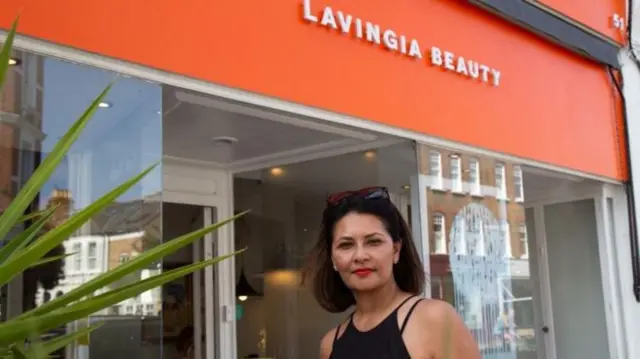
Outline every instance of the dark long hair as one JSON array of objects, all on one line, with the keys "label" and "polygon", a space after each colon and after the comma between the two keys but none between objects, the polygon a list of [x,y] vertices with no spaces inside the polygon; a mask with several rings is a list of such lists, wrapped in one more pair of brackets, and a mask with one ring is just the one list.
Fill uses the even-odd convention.
[{"label": "dark long hair", "polygon": [[373,215],[380,219],[395,243],[400,242],[401,246],[399,261],[393,268],[393,276],[398,286],[402,291],[416,295],[423,293],[425,282],[425,272],[410,231],[409,227],[396,207],[388,198],[367,199],[358,197],[348,199],[339,205],[328,205],[323,212],[320,235],[316,244],[310,253],[303,271],[303,284],[312,281],[313,293],[318,303],[327,311],[336,313],[344,311],[355,304],[355,299],[351,291],[342,280],[338,272],[333,269],[331,258],[334,225],[345,215],[352,212]]}]

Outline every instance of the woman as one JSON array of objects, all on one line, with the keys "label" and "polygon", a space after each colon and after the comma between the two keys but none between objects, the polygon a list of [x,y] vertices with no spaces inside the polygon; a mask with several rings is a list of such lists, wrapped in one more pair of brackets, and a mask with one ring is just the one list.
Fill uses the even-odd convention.
[{"label": "woman", "polygon": [[425,282],[424,270],[407,225],[396,208],[391,202],[386,188],[377,187],[333,194],[328,199],[319,240],[310,256],[304,278],[313,280],[313,291],[316,299],[323,308],[330,312],[343,312],[355,304],[355,309],[345,321],[327,333],[322,340],[320,347],[322,359],[481,359],[479,350],[471,334],[453,308],[445,302],[420,298]]}]

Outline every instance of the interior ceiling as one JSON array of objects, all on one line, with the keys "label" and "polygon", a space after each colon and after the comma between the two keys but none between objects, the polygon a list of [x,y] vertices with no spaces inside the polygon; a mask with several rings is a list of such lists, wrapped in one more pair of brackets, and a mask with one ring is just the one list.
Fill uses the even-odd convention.
[{"label": "interior ceiling", "polygon": [[[292,157],[302,157],[324,151],[335,151],[391,138],[362,130],[349,128],[307,119],[301,121],[275,112],[243,106],[165,86],[163,90],[163,113],[164,155],[173,157],[206,162],[236,171],[241,168],[258,167],[262,164],[281,161],[286,163]],[[215,142],[214,138],[231,137],[236,143]]]},{"label": "interior ceiling", "polygon": [[[165,156],[209,163],[235,172],[238,177],[300,186],[325,192],[331,192],[368,186],[375,184],[398,188],[407,185],[416,168],[415,151],[409,142],[393,137],[306,118],[301,121],[276,112],[253,108],[182,90],[163,86],[163,116],[164,152]],[[580,182],[582,179],[524,167],[523,172],[525,191],[561,188]],[[275,177],[269,174],[268,168],[277,165],[285,170],[282,176]],[[230,137],[238,141],[232,144],[215,142],[216,137]],[[370,148],[377,148],[375,158],[366,158],[363,153]]]}]

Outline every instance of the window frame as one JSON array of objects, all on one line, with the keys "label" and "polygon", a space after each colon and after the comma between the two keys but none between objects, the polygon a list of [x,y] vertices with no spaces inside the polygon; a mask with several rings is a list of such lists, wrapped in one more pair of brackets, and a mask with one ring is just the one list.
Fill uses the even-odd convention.
[{"label": "window frame", "polygon": [[[462,160],[460,156],[456,155],[452,155],[450,158],[450,171],[451,189],[453,192],[462,193],[463,189],[462,172],[463,172],[462,165]],[[454,168],[457,168],[457,172],[454,174]]]},{"label": "window frame", "polygon": [[469,159],[469,194],[478,196],[481,195],[481,191],[480,168],[480,162],[477,158],[473,157]]},{"label": "window frame", "polygon": [[[431,178],[431,187],[434,189],[443,189],[443,175],[442,156],[440,152],[433,150],[429,152],[429,175]],[[437,173],[433,170],[436,169]]]},{"label": "window frame", "polygon": [[[506,165],[500,162],[495,164],[494,169],[494,177],[496,192],[496,199],[507,200],[508,198],[507,194],[506,177]],[[502,179],[499,184],[498,178]]]}]

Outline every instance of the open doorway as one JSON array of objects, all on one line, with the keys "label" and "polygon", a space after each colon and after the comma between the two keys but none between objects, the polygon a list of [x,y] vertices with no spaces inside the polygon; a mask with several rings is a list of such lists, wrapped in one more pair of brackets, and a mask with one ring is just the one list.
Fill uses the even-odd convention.
[{"label": "open doorway", "polygon": [[[214,337],[208,332],[215,330],[215,326],[207,325],[207,314],[206,305],[212,295],[207,296],[215,287],[212,283],[208,286],[206,280],[212,281],[214,276],[210,273],[197,271],[190,275],[175,280],[163,286],[162,295],[163,302],[162,321],[162,332],[163,342],[162,359],[181,359],[185,358],[202,359],[206,358],[208,348],[207,341]],[[162,206],[163,218],[163,232],[166,239],[173,239],[203,227],[213,222],[213,208],[189,204],[163,202]],[[169,270],[192,264],[193,262],[205,259],[206,248],[212,246],[212,239],[205,237],[163,259],[163,270]]]},{"label": "open doorway", "polygon": [[252,295],[237,298],[242,315],[237,319],[237,346],[238,358],[318,358],[318,342],[326,331],[343,321],[347,314],[333,314],[325,312],[316,302],[309,288],[301,287],[301,270],[307,255],[318,239],[322,215],[328,197],[331,193],[373,186],[382,186],[387,188],[393,201],[407,221],[411,223],[411,183],[417,172],[416,154],[412,143],[407,142],[389,146],[313,160],[234,174],[234,202],[237,210],[252,209],[251,213],[235,225],[235,247],[249,247],[236,262],[237,281],[250,283]]}]

